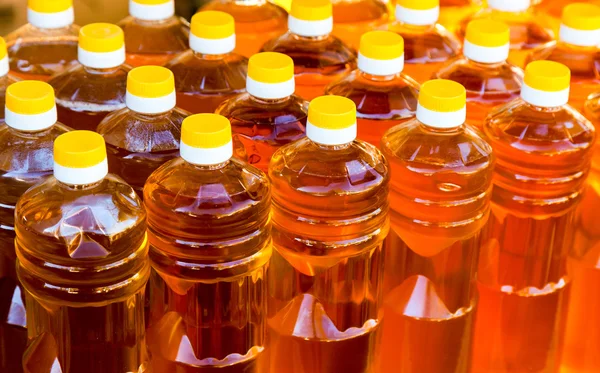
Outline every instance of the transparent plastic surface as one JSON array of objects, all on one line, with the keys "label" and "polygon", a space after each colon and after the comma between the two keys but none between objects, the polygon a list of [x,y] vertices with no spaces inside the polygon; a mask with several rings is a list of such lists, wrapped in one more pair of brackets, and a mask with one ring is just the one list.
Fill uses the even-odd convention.
[{"label": "transparent plastic surface", "polygon": [[575,210],[580,200],[589,170],[595,133],[590,123],[568,105],[547,109],[531,106],[519,98],[491,113],[484,125],[484,131],[496,153],[497,159],[492,198],[492,214],[482,237],[478,277],[480,300],[476,323],[473,368],[477,372],[525,372],[553,373],[558,371],[564,334],[564,322],[571,281],[567,273],[567,258],[573,244]]},{"label": "transparent plastic surface", "polygon": [[23,79],[29,79],[47,81],[51,75],[59,73],[76,64],[79,27],[75,25],[54,29],[43,29],[35,27],[30,24],[26,24],[5,37],[10,60],[10,69],[14,75]]},{"label": "transparent plastic surface", "polygon": [[431,79],[435,72],[439,71],[446,62],[459,55],[461,46],[458,40],[442,26],[438,24],[429,26],[413,26],[396,21],[385,27],[390,31],[392,31],[400,35],[404,38],[405,48],[405,58],[404,73],[413,78],[421,84]]},{"label": "transparent plastic surface", "polygon": [[128,16],[118,24],[123,29],[125,36],[125,46],[127,54],[127,63],[134,67],[148,65],[155,65],[162,66],[172,59],[178,54],[187,50],[189,46],[189,41],[190,25],[185,19],[174,16],[164,20],[156,21],[147,21]]},{"label": "transparent plastic surface", "polygon": [[482,7],[483,0],[440,0],[440,14],[439,23],[453,33],[459,26],[461,20],[473,14]]},{"label": "transparent plastic surface", "polygon": [[155,372],[222,372],[259,373],[257,365],[265,347],[267,292],[266,273],[272,250],[270,234],[270,187],[266,174],[234,158],[227,162],[213,166],[196,166],[179,158],[164,165],[151,176],[144,190],[149,219],[150,255],[154,271],[151,281],[151,324],[147,334]]},{"label": "transparent plastic surface", "polygon": [[538,60],[548,60],[558,62],[567,66],[571,71],[571,80],[569,100],[569,104],[579,111],[583,110],[584,104],[589,95],[597,91],[600,84],[600,48],[596,47],[580,47],[560,42],[550,42],[543,48],[533,52],[527,57],[526,63]]},{"label": "transparent plastic surface", "polygon": [[297,95],[309,101],[324,94],[325,86],[339,79],[356,68],[357,52],[333,35],[318,37],[304,37],[288,32],[283,35],[266,43],[262,50],[282,53],[291,57],[294,63],[296,90]]},{"label": "transparent plastic surface", "polygon": [[48,82],[55,90],[59,121],[77,130],[86,130],[95,131],[99,123],[110,113],[125,107],[127,73],[132,69],[127,65],[121,65],[115,68],[103,69],[94,69],[79,64],[66,71],[51,78]]},{"label": "transparent plastic surface", "polygon": [[108,115],[97,128],[97,132],[103,136],[106,142],[109,171],[122,177],[135,190],[139,197],[143,198],[143,188],[146,181],[152,172],[168,161],[179,156],[179,146],[182,122],[190,114],[178,108],[159,114],[141,114],[126,108]]},{"label": "transparent plastic surface", "polygon": [[216,113],[227,117],[230,121],[232,126],[234,147],[234,155],[238,158],[244,160],[265,172],[267,172],[271,158],[274,152],[282,146],[297,140],[305,136],[305,130],[308,108],[308,102],[294,95],[278,100],[265,100],[243,93],[225,102],[217,108]]},{"label": "transparent plastic surface", "polygon": [[15,206],[18,200],[25,191],[51,174],[54,166],[53,159],[53,143],[55,138],[70,129],[58,123],[46,130],[35,132],[24,132],[15,130],[2,123],[0,127],[0,188],[3,192],[0,197],[0,317],[0,371],[15,373],[22,372],[21,358],[25,349],[27,338],[25,307],[25,295],[19,285],[15,270],[16,260],[14,241],[15,236],[14,227]]},{"label": "transparent plastic surface", "polygon": [[384,132],[396,125],[414,117],[416,113],[419,85],[415,80],[403,73],[387,76],[377,76],[365,73],[359,70],[355,70],[346,77],[328,87],[326,93],[350,98],[357,105],[358,138],[378,147]]},{"label": "transparent plastic surface", "polygon": [[5,109],[6,89],[11,85],[19,80],[11,74],[6,74],[8,75],[0,76],[0,124],[4,120],[5,116]]},{"label": "transparent plastic surface", "polygon": [[174,73],[178,106],[192,113],[213,113],[222,102],[236,95],[245,91],[248,62],[247,58],[235,53],[231,53],[223,55],[205,55],[188,50],[170,62],[166,66]]},{"label": "transparent plastic surface", "polygon": [[527,56],[534,50],[541,48],[554,39],[554,32],[550,29],[550,25],[541,14],[535,10],[535,6],[526,11],[515,13],[505,12],[489,9],[483,9],[472,16],[465,19],[461,22],[460,27],[456,33],[460,40],[464,40],[467,25],[471,20],[480,19],[492,19],[506,23],[510,29],[511,49],[508,61],[513,64],[522,68],[525,66]]},{"label": "transparent plastic surface", "polygon": [[259,51],[266,42],[286,32],[287,30],[287,12],[279,6],[265,0],[212,0],[200,9],[203,10],[214,10],[226,12],[233,16],[235,20],[236,44],[236,52],[248,58]]},{"label": "transparent plastic surface", "polygon": [[389,230],[388,211],[388,164],[376,148],[359,140],[340,146],[322,146],[306,138],[281,148],[274,156],[268,169],[273,191],[273,206],[272,211],[274,252],[268,272],[269,313],[268,326],[269,359],[265,360],[271,372],[302,373],[332,373],[336,372],[359,373],[376,372],[374,360],[378,353],[380,324],[382,320],[383,241]]},{"label": "transparent plastic surface", "polygon": [[479,63],[460,56],[435,73],[434,77],[456,81],[466,88],[467,96],[467,123],[481,130],[486,117],[494,107],[507,103],[520,96],[521,87],[524,73],[521,69],[507,62],[489,64]]},{"label": "transparent plastic surface", "polygon": [[391,165],[390,210],[392,230],[385,243],[385,260],[383,349],[380,372],[427,373],[469,373],[475,310],[477,303],[476,276],[480,234],[489,217],[493,163],[492,148],[472,129],[465,125],[448,129],[438,129],[427,126],[415,119],[392,128],[384,136],[380,147]]},{"label": "transparent plastic surface", "polygon": [[141,201],[130,187],[119,178],[110,174],[97,184],[76,187],[64,184],[51,177],[27,191],[18,203],[15,223],[16,237],[15,245],[18,259],[17,274],[26,292],[27,309],[28,347],[23,357],[23,366],[26,373],[64,372],[114,373],[149,372],[145,342],[144,305],[144,289],[150,273],[146,232],[146,215]]},{"label": "transparent plastic surface", "polygon": [[333,34],[351,46],[358,49],[360,42],[360,38],[364,33],[381,27],[388,23],[392,17],[393,13],[393,5],[391,1],[383,0],[333,0],[333,15],[334,25]]}]

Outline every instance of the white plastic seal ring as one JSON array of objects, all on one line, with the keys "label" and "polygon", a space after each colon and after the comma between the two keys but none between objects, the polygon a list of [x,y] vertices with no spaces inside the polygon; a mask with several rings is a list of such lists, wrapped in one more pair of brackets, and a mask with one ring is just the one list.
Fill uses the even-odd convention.
[{"label": "white plastic seal ring", "polygon": [[577,46],[586,47],[594,47],[600,45],[600,29],[594,30],[580,30],[569,27],[563,24],[561,24],[559,32],[559,40],[565,43]]},{"label": "white plastic seal ring", "polygon": [[379,76],[385,76],[398,74],[402,72],[404,68],[404,54],[400,57],[393,59],[385,60],[373,59],[365,56],[359,52],[358,57],[358,64],[357,62],[358,69],[368,74]]},{"label": "white plastic seal ring", "polygon": [[531,4],[531,0],[488,0],[488,5],[491,9],[499,11],[508,12],[521,12],[525,11],[529,8]]},{"label": "white plastic seal ring", "polygon": [[126,61],[125,47],[123,46],[118,50],[110,52],[91,52],[78,47],[78,61],[83,65],[92,68],[96,68],[100,69],[107,68],[113,68],[122,65]]},{"label": "white plastic seal ring", "polygon": [[66,184],[73,185],[86,185],[95,183],[105,178],[108,173],[108,166],[107,159],[104,159],[103,161],[91,167],[77,168],[66,167],[54,162],[54,175],[57,180]]},{"label": "white plastic seal ring", "polygon": [[8,74],[10,70],[9,64],[9,60],[8,56],[6,56],[1,59],[0,60],[0,77],[2,77]]},{"label": "white plastic seal ring", "polygon": [[129,0],[129,14],[133,17],[141,20],[150,21],[158,21],[167,19],[175,15],[175,4],[173,0],[171,0],[162,4],[151,5],[145,4],[140,4],[133,0]]},{"label": "white plastic seal ring", "polygon": [[57,110],[55,105],[52,109],[46,112],[37,114],[22,114],[16,113],[5,107],[5,123],[10,127],[17,130],[22,131],[32,132],[44,130],[54,125],[57,121]]},{"label": "white plastic seal ring", "polygon": [[306,37],[311,37],[324,36],[330,34],[333,30],[333,19],[334,18],[330,17],[324,20],[309,21],[296,18],[290,15],[288,18],[288,29],[294,34]]},{"label": "white plastic seal ring", "polygon": [[473,61],[481,63],[498,63],[506,61],[508,59],[510,51],[510,44],[508,43],[502,46],[496,47],[488,47],[476,45],[471,43],[466,39],[464,42],[463,52],[464,56]]},{"label": "white plastic seal ring", "polygon": [[443,129],[454,128],[462,125],[466,120],[466,107],[463,108],[457,111],[449,112],[439,112],[430,110],[424,107],[420,104],[418,104],[417,109],[416,116],[419,121],[424,124],[431,127]]},{"label": "white plastic seal ring", "polygon": [[234,34],[226,38],[218,39],[210,39],[202,38],[198,37],[193,34],[190,34],[190,48],[194,51],[201,54],[211,55],[215,55],[226,54],[231,52],[235,49],[236,45],[236,38]]},{"label": "white plastic seal ring", "polygon": [[180,154],[183,159],[190,163],[198,165],[211,165],[223,163],[230,159],[233,155],[233,143],[231,141],[222,146],[214,148],[198,148],[190,146],[181,141],[180,146]]},{"label": "white plastic seal ring", "polygon": [[72,6],[66,10],[60,12],[52,13],[43,13],[35,11],[27,7],[27,18],[29,23],[35,27],[45,29],[53,29],[66,27],[74,23],[74,11]]},{"label": "white plastic seal ring", "polygon": [[264,99],[279,99],[287,97],[293,95],[295,91],[295,82],[294,78],[284,82],[278,83],[265,83],[257,81],[253,79],[248,76],[246,80],[246,89],[249,94],[256,97]]},{"label": "white plastic seal ring", "polygon": [[127,107],[133,111],[144,114],[158,114],[167,112],[176,107],[176,95],[175,91],[168,95],[162,97],[150,98],[141,97],[134,95],[127,91],[125,99]]},{"label": "white plastic seal ring", "polygon": [[397,20],[403,23],[411,25],[420,26],[424,26],[436,24],[438,20],[440,15],[440,10],[439,6],[437,7],[425,10],[418,10],[406,8],[396,4],[395,15]]},{"label": "white plastic seal ring", "polygon": [[528,103],[532,105],[545,108],[562,106],[568,103],[570,90],[569,88],[559,91],[549,92],[536,89],[529,86],[524,82],[521,89],[521,98]]}]

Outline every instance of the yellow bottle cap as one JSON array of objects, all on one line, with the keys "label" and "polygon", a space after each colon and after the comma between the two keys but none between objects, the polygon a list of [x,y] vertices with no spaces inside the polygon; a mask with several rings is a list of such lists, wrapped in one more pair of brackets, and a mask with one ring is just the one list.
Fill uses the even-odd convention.
[{"label": "yellow bottle cap", "polygon": [[370,31],[362,35],[360,41],[360,53],[364,56],[372,59],[381,60],[389,60],[401,57],[404,53],[404,39],[399,35],[393,32],[387,31]]},{"label": "yellow bottle cap", "polygon": [[578,30],[596,30],[600,29],[600,7],[594,4],[582,3],[574,3],[568,5],[563,8],[562,17],[562,24],[571,28]]},{"label": "yellow bottle cap", "polygon": [[426,82],[422,85],[419,94],[418,102],[422,107],[431,111],[444,113],[449,112],[456,112],[466,107],[466,90],[462,85],[454,81],[442,79],[435,79]]},{"label": "yellow bottle cap", "polygon": [[248,77],[258,82],[265,83],[280,83],[290,81],[294,76],[294,64],[292,59],[287,55],[275,52],[260,52],[250,57],[248,65]]},{"label": "yellow bottle cap", "polygon": [[205,113],[192,115],[186,118],[182,123],[181,140],[185,145],[195,148],[205,149],[218,148],[226,145],[232,141],[232,134],[230,122],[226,117],[216,114]]},{"label": "yellow bottle cap", "polygon": [[397,0],[396,4],[404,8],[415,10],[427,10],[435,8],[440,6],[440,0]]},{"label": "yellow bottle cap", "polygon": [[524,83],[528,86],[539,91],[552,92],[562,91],[570,87],[570,76],[571,74],[569,68],[560,63],[552,61],[541,60],[529,63],[526,67],[525,72]]},{"label": "yellow bottle cap", "polygon": [[465,39],[470,43],[478,46],[487,47],[500,47],[510,43],[510,29],[505,23],[489,19],[481,19],[472,21],[467,25]]},{"label": "yellow bottle cap", "polygon": [[325,20],[332,17],[332,4],[331,0],[292,0],[291,6],[290,15],[297,19],[308,21],[316,21]]},{"label": "yellow bottle cap", "polygon": [[308,116],[308,120],[313,126],[324,129],[337,130],[351,127],[356,124],[356,106],[353,101],[345,97],[329,95],[318,97],[312,100],[309,105]]},{"label": "yellow bottle cap", "polygon": [[170,70],[164,67],[156,66],[143,66],[132,69],[128,74],[127,79],[127,91],[133,95],[144,98],[159,98],[169,95],[175,91],[174,75]]},{"label": "yellow bottle cap", "polygon": [[36,12],[41,13],[55,13],[62,12],[67,10],[73,6],[73,0],[28,0],[28,8]]},{"label": "yellow bottle cap", "polygon": [[174,0],[133,0],[135,3],[143,5],[159,5],[168,3]]},{"label": "yellow bottle cap", "polygon": [[235,24],[234,19],[230,14],[219,11],[203,11],[193,15],[191,23],[191,31],[194,36],[205,39],[222,39],[227,38],[235,34]]},{"label": "yellow bottle cap", "polygon": [[57,137],[54,143],[54,162],[61,166],[69,168],[86,168],[95,166],[103,162],[107,157],[105,142],[102,136],[95,132],[79,130],[81,131],[73,131],[65,133]]},{"label": "yellow bottle cap", "polygon": [[6,93],[6,108],[12,112],[17,114],[28,115],[32,115],[45,113],[53,109],[55,105],[55,96],[54,89],[48,84],[44,82],[32,80],[27,80],[14,83],[7,88]]},{"label": "yellow bottle cap", "polygon": [[6,57],[7,55],[7,46],[4,38],[0,37],[0,59],[2,59]]},{"label": "yellow bottle cap", "polygon": [[113,24],[105,23],[95,23],[93,24],[89,24],[81,28],[79,34],[79,47],[89,52],[104,53],[117,51],[124,47],[124,34],[121,28]]}]

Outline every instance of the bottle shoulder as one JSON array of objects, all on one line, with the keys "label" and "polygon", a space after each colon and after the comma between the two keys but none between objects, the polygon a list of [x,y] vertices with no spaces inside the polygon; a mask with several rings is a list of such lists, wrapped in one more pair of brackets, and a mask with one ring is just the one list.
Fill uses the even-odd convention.
[{"label": "bottle shoulder", "polygon": [[506,62],[494,64],[482,64],[471,61],[464,57],[457,57],[439,70],[435,75],[436,78],[452,80],[462,84],[466,89],[469,96],[483,96],[487,94],[518,94],[521,90],[524,74],[523,70],[518,67]]},{"label": "bottle shoulder", "polygon": [[428,27],[413,27],[397,21],[385,27],[390,31],[397,33],[403,37],[405,46],[405,59],[406,63],[414,63],[437,62],[445,61],[459,55],[461,48],[461,44],[456,37],[442,26],[438,24]]},{"label": "bottle shoulder", "polygon": [[176,90],[179,92],[186,92],[190,91],[199,92],[233,92],[245,89],[247,71],[248,67],[248,59],[235,53],[231,53],[221,58],[207,58],[198,54],[191,50],[187,50],[171,61],[165,66],[173,72],[175,78]]},{"label": "bottle shoulder", "polygon": [[600,73],[599,69],[600,63],[600,49],[597,47],[578,47],[559,42],[553,41],[548,43],[542,48],[537,49],[531,52],[527,59],[527,63],[538,60],[548,60],[558,62],[567,66],[571,71],[572,79],[578,79],[597,80]]},{"label": "bottle shoulder", "polygon": [[245,92],[238,95],[224,102],[216,109],[216,113],[222,115],[235,122],[236,125],[245,125],[252,126],[255,124],[261,124],[280,125],[288,123],[299,122],[305,123],[308,115],[308,102],[298,96],[293,95],[281,102],[271,102],[258,99]]},{"label": "bottle shoulder", "polygon": [[240,3],[227,0],[215,0],[209,2],[200,9],[205,10],[216,10],[225,12],[230,14],[233,16],[237,23],[253,23],[267,21],[272,22],[278,20],[282,24],[287,22],[287,12],[281,7],[270,2],[257,2],[253,4]]},{"label": "bottle shoulder", "polygon": [[312,39],[299,36],[288,31],[284,34],[268,42],[263,46],[262,51],[269,51],[282,53],[291,57],[294,61],[294,68],[315,69],[324,70],[328,67],[349,64],[355,65],[357,56],[356,51],[351,47],[338,38],[331,34],[321,39]]},{"label": "bottle shoulder", "polygon": [[45,29],[36,27],[30,24],[25,24],[7,35],[5,38],[8,48],[14,44],[29,43],[46,43],[52,41],[56,42],[61,41],[73,41],[77,42],[79,34],[80,27],[74,24],[61,28]]},{"label": "bottle shoulder", "polygon": [[179,53],[188,49],[189,45],[189,41],[190,25],[185,19],[175,16],[159,21],[144,21],[128,16],[119,23],[124,32],[126,49],[128,53],[162,54],[167,53]]},{"label": "bottle shoulder", "polygon": [[390,2],[379,0],[365,0],[343,1],[335,0],[337,1],[333,1],[333,15],[334,23],[343,23],[360,22],[379,21],[384,24],[390,17],[392,12],[391,11]]}]

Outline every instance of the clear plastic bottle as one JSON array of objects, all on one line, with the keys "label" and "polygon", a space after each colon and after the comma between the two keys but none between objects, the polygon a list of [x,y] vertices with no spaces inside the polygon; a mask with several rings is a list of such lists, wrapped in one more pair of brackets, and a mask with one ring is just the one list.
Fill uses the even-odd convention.
[{"label": "clear plastic bottle", "polygon": [[288,56],[273,52],[265,52],[256,54],[250,58],[246,86],[247,92],[238,95],[224,102],[216,109],[216,113],[227,117],[231,122],[233,133],[234,151],[238,159],[246,160],[251,164],[266,172],[273,154],[279,147],[299,139],[305,136],[305,127],[307,118],[308,102],[295,95],[294,71],[293,60]]},{"label": "clear plastic bottle", "polygon": [[351,71],[356,67],[356,52],[344,42],[331,34],[333,28],[332,7],[331,0],[293,0],[288,20],[289,31],[283,35],[269,41],[263,46],[262,51],[278,52],[290,56],[294,62],[296,89],[296,94],[309,101],[319,96],[323,95],[325,87],[332,82],[339,79]]},{"label": "clear plastic bottle", "polygon": [[548,27],[550,27],[533,5],[531,0],[487,0],[488,7],[463,20],[460,27],[457,31],[457,35],[462,40],[465,36],[467,24],[471,21],[477,19],[492,19],[506,23],[510,27],[511,39],[510,55],[508,61],[513,64],[520,67],[524,67],[527,55],[533,51],[542,47],[547,43],[554,39],[554,32]]},{"label": "clear plastic bottle", "polygon": [[405,49],[405,63],[404,70],[406,74],[412,77],[421,84],[430,79],[446,62],[459,55],[460,51],[460,43],[454,36],[438,23],[439,13],[439,0],[398,0],[396,4],[396,20],[385,28],[401,35],[404,39]]},{"label": "clear plastic bottle", "polygon": [[150,256],[155,273],[151,280],[151,326],[148,330],[148,341],[154,372],[223,372],[258,373],[258,361],[263,354],[267,312],[267,282],[266,273],[272,250],[269,219],[271,200],[269,182],[265,173],[233,157],[231,128],[228,119],[215,114],[197,114],[187,118],[182,126],[181,158],[170,161],[151,175],[144,189],[149,224]]},{"label": "clear plastic bottle", "polygon": [[141,199],[142,197],[144,184],[152,172],[166,162],[179,156],[179,146],[182,122],[190,114],[176,106],[176,98],[173,73],[164,67],[152,66],[145,66],[132,69],[128,74],[126,103],[127,107],[108,115],[97,128],[97,132],[103,136],[107,145],[109,171],[123,178],[136,192]]},{"label": "clear plastic bottle", "polygon": [[334,22],[333,31],[334,35],[352,47],[358,48],[362,34],[381,27],[388,23],[393,17],[393,5],[392,1],[386,0],[332,0],[333,6],[333,18]]},{"label": "clear plastic bottle", "polygon": [[266,42],[284,33],[287,28],[287,12],[279,6],[266,0],[212,0],[200,9],[203,10],[213,10],[225,12],[233,16],[235,20],[236,38],[236,47],[235,52],[240,54],[248,58],[257,53]]},{"label": "clear plastic bottle", "polygon": [[519,96],[523,78],[523,70],[507,62],[510,45],[510,31],[508,26],[503,22],[492,20],[473,20],[467,26],[462,56],[450,62],[435,74],[436,78],[456,81],[465,87],[467,94],[467,123],[481,130],[486,116],[494,107],[511,101]]},{"label": "clear plastic bottle", "polygon": [[74,129],[94,131],[99,123],[111,112],[125,108],[125,99],[127,74],[131,68],[125,64],[124,32],[117,26],[105,23],[96,23],[83,26],[80,31],[78,55],[79,64],[51,78],[48,82],[55,88],[59,120]]},{"label": "clear plastic bottle", "polygon": [[186,20],[175,15],[175,0],[129,0],[129,15],[118,24],[124,31],[125,38],[126,60],[129,65],[134,66],[154,65],[163,66],[178,54],[187,50],[189,42],[190,25]]},{"label": "clear plastic bottle", "polygon": [[74,20],[73,0],[28,0],[27,17],[29,22],[6,36],[10,60],[10,68],[13,74],[24,79],[32,79],[46,81],[52,75],[62,72],[77,62],[77,40],[79,27],[73,24]]},{"label": "clear plastic bottle", "polygon": [[7,113],[6,122],[0,125],[0,188],[3,192],[0,196],[0,314],[2,318],[0,325],[0,372],[22,373],[21,359],[27,342],[26,321],[24,295],[17,279],[15,268],[16,259],[14,241],[14,214],[17,201],[26,190],[51,174],[53,167],[52,147],[55,138],[70,129],[57,122],[57,118],[53,88],[46,83],[38,81],[22,81],[11,85],[7,90],[6,109]]},{"label": "clear plastic bottle", "polygon": [[248,59],[234,51],[236,44],[236,38],[234,20],[232,16],[226,13],[218,11],[202,11],[193,16],[192,20],[190,42],[190,49],[180,55],[165,66],[174,72],[175,77],[178,105],[183,108],[193,113],[213,113],[222,102],[245,91]]},{"label": "clear plastic bottle", "polygon": [[281,148],[274,155],[268,168],[273,190],[273,205],[272,212],[274,253],[267,271],[269,306],[266,367],[261,371],[295,373],[378,373],[373,363],[378,354],[380,325],[382,321],[383,241],[389,230],[388,207],[389,171],[387,161],[375,147],[356,138],[356,108],[351,100],[337,96],[322,96],[310,102],[307,137]]},{"label": "clear plastic bottle", "polygon": [[104,140],[99,134],[89,131],[72,131],[58,137],[54,143],[54,176],[47,178],[27,191],[16,206],[15,229],[16,233],[17,275],[26,293],[27,309],[28,347],[23,357],[24,372],[29,373],[67,372],[112,373],[149,372],[145,338],[144,307],[144,291],[150,272],[146,231],[146,214],[142,203],[132,188],[121,179],[108,172]]},{"label": "clear plastic bottle", "polygon": [[440,0],[440,16],[439,23],[453,33],[459,26],[461,21],[465,18],[473,14],[477,11],[480,10],[483,4],[483,0]]},{"label": "clear plastic bottle", "polygon": [[9,70],[9,58],[7,52],[6,44],[4,39],[0,36],[0,123],[4,120],[5,114],[5,105],[6,91],[9,86],[19,80],[12,75]]},{"label": "clear plastic bottle", "polygon": [[527,59],[527,63],[537,60],[546,60],[559,62],[567,66],[571,71],[571,86],[569,104],[579,111],[583,111],[584,104],[589,95],[597,91],[600,83],[600,6],[586,3],[574,3],[565,7],[562,16],[558,41],[548,43],[544,48],[532,52]]},{"label": "clear plastic bottle", "polygon": [[379,372],[419,373],[424,372],[469,373],[474,317],[477,304],[476,276],[480,234],[489,216],[493,163],[492,149],[473,129],[466,125],[466,91],[459,83],[446,80],[431,80],[424,84],[420,92],[417,118],[390,129],[382,138],[381,149],[391,165],[390,213],[392,230],[386,240],[385,252],[383,348]]},{"label": "clear plastic bottle", "polygon": [[595,135],[594,127],[581,115],[568,105],[570,73],[566,66],[553,61],[534,61],[527,66],[520,98],[496,109],[488,116],[483,129],[497,157],[492,198],[492,214],[483,234],[478,272],[479,306],[476,317],[473,372],[518,373],[524,372],[553,373],[558,371],[564,334],[564,322],[571,281],[567,273],[567,256],[573,244],[575,210],[580,201],[589,169]]},{"label": "clear plastic bottle", "polygon": [[404,41],[400,35],[387,31],[372,31],[364,34],[361,39],[360,49],[358,59],[358,69],[341,80],[330,85],[326,90],[326,94],[348,97],[357,105],[358,138],[373,145],[378,146],[384,133],[395,125],[415,117],[419,86],[415,80],[403,73],[404,61]]}]

